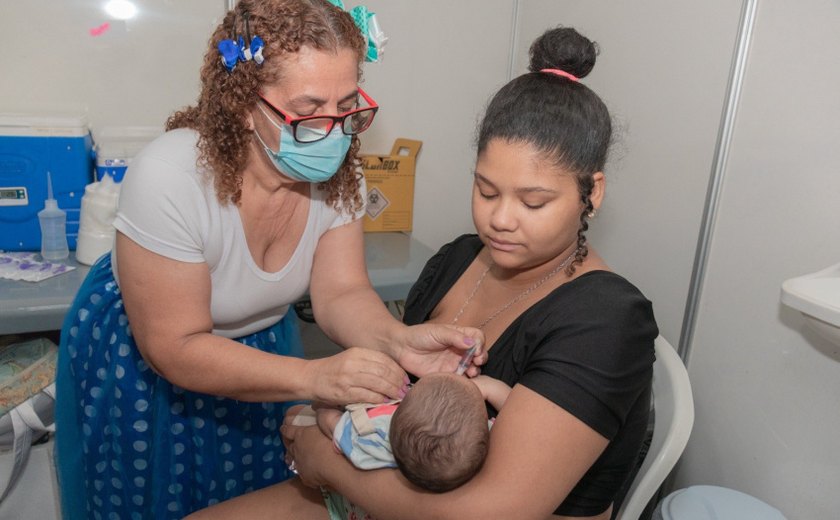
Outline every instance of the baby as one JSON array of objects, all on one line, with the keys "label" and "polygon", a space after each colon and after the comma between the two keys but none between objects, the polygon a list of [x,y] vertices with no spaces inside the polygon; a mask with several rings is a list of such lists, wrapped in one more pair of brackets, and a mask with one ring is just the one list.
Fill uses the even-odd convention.
[{"label": "baby", "polygon": [[335,446],[359,469],[398,468],[408,480],[419,487],[432,492],[445,492],[456,488],[474,476],[481,467],[486,456],[489,439],[489,423],[485,404],[485,400],[499,411],[511,389],[505,383],[483,375],[472,379],[452,373],[437,373],[425,376],[412,386],[402,401],[392,401],[381,405],[367,404],[349,405],[343,412],[333,408],[318,408],[317,413],[310,407],[304,407],[293,420],[293,424],[317,424],[325,434],[332,437]]}]

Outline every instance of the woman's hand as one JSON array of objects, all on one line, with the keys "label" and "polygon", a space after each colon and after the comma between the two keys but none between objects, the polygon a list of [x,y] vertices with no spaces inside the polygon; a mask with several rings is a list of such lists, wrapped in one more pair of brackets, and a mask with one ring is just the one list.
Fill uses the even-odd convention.
[{"label": "woman's hand", "polygon": [[313,487],[329,485],[319,469],[326,468],[331,464],[347,462],[343,456],[336,452],[331,440],[321,432],[317,426],[293,426],[290,421],[285,421],[281,428],[281,432],[286,450],[286,463],[292,467],[305,485]]},{"label": "woman's hand", "polygon": [[393,356],[405,370],[419,377],[436,372],[455,372],[460,361],[471,348],[476,347],[472,358],[465,373],[471,377],[478,375],[480,371],[478,367],[486,362],[487,356],[483,349],[484,335],[480,329],[443,324],[425,323],[404,328],[393,352]]},{"label": "woman's hand", "polygon": [[388,355],[374,350],[362,348],[351,348],[338,354],[326,358],[309,361],[306,365],[303,379],[307,388],[302,395],[309,395],[315,400],[332,405],[341,405],[360,402],[379,403],[392,399],[401,399],[406,394],[408,379],[404,370]]}]

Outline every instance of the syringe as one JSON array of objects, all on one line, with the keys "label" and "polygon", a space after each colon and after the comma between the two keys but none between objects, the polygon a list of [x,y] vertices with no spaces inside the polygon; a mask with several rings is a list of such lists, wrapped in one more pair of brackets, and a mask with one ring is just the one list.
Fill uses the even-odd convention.
[{"label": "syringe", "polygon": [[474,346],[467,350],[461,359],[455,372],[455,373],[462,376],[467,369],[473,358],[478,347],[478,345],[474,345]]}]

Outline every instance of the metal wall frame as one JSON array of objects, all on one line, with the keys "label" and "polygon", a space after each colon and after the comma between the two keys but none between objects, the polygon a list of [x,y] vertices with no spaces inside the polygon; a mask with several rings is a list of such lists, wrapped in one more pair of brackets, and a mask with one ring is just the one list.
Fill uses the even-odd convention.
[{"label": "metal wall frame", "polygon": [[709,249],[711,245],[716,218],[734,130],[735,119],[739,102],[756,15],[758,0],[744,0],[734,56],[731,66],[726,98],[722,115],[700,230],[679,342],[677,351],[687,366],[689,360],[697,318],[697,313],[709,259]]}]

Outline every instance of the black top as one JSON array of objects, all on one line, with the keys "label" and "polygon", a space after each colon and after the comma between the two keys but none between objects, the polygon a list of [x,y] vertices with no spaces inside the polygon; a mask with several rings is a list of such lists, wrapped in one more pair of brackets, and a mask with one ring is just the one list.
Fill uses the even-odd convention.
[{"label": "black top", "polygon": [[[492,346],[482,373],[501,380],[510,385],[523,385],[552,401],[610,440],[608,447],[554,513],[559,515],[589,516],[601,513],[613,503],[634,468],[647,428],[650,406],[654,340],[659,335],[651,304],[637,288],[619,275],[606,271],[591,271],[562,285],[517,317]],[[483,246],[476,235],[463,235],[443,248],[429,260],[406,300],[404,322],[414,324],[426,322],[434,309],[475,258]]]}]

